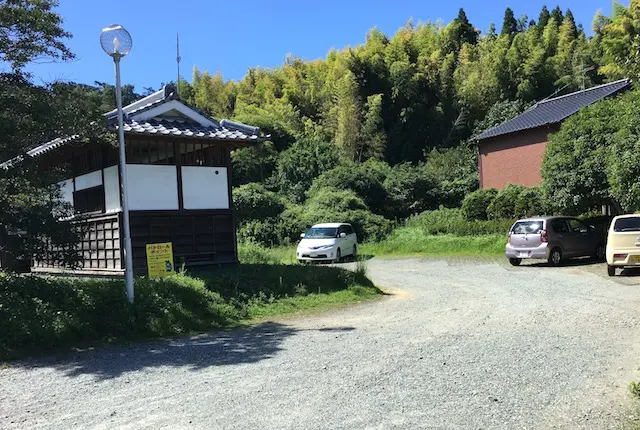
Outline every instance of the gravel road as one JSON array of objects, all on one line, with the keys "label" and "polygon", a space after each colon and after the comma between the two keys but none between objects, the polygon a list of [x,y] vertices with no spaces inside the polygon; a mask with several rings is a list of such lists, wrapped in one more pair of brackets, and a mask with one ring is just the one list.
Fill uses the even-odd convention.
[{"label": "gravel road", "polygon": [[105,348],[43,359],[15,362],[0,371],[0,428],[112,428],[335,429],[441,428],[446,429],[530,429],[563,428],[608,429],[624,425],[632,411],[626,384],[640,376],[640,277],[605,278],[602,265],[555,268],[529,266],[513,268],[500,261],[396,259],[373,260],[367,265],[371,278],[391,294],[381,300],[319,315],[277,320],[249,329],[232,330],[184,339]]}]

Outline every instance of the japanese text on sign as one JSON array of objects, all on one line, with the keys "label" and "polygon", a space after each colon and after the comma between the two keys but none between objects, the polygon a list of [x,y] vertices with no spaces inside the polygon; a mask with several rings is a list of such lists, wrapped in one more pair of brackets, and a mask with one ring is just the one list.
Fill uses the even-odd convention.
[{"label": "japanese text on sign", "polygon": [[148,273],[148,277],[160,277],[169,275],[174,273],[174,264],[172,246],[172,242],[166,243],[146,244],[146,250]]}]

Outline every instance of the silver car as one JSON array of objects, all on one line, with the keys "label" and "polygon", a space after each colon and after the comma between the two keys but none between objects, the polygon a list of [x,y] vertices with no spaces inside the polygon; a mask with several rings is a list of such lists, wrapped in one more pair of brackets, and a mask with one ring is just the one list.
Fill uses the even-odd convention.
[{"label": "silver car", "polygon": [[551,266],[559,266],[563,260],[568,258],[590,256],[598,260],[604,259],[605,253],[605,240],[599,232],[593,227],[576,218],[563,216],[547,216],[519,220],[514,223],[509,234],[509,239],[506,245],[506,256],[512,265],[517,266],[525,259],[546,259]]}]

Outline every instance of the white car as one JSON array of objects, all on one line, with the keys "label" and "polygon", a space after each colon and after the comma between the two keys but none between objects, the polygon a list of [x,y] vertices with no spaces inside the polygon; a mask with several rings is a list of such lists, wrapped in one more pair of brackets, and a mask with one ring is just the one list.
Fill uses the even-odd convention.
[{"label": "white car", "polygon": [[357,252],[357,237],[352,226],[347,223],[326,223],[312,226],[306,233],[301,234],[302,239],[297,246],[296,256],[299,262],[310,261],[331,261],[338,262],[347,256],[351,256],[355,259]]},{"label": "white car", "polygon": [[606,250],[606,256],[608,272],[608,276],[615,276],[616,272],[616,268],[635,267],[640,267],[640,214],[629,214],[614,217],[610,225],[608,235]]}]

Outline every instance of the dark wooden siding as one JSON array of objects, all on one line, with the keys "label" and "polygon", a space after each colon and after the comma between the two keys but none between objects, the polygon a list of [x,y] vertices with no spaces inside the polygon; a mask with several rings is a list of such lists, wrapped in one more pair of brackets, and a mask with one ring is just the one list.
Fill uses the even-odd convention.
[{"label": "dark wooden siding", "polygon": [[[102,215],[76,221],[76,226],[82,230],[82,239],[78,246],[78,250],[81,259],[79,269],[83,270],[101,272],[117,272],[122,270],[122,256],[119,225],[120,225],[120,214],[111,214],[107,215]],[[34,263],[34,268],[45,269],[65,269],[55,257],[55,249],[53,249],[48,258]]]},{"label": "dark wooden siding", "polygon": [[133,266],[136,274],[146,274],[146,244],[155,243],[172,242],[173,247],[175,267],[180,267],[184,263],[186,267],[197,265],[208,265],[236,263],[235,236],[231,210],[204,210],[202,211],[134,211],[130,213],[132,245],[133,249]]}]

